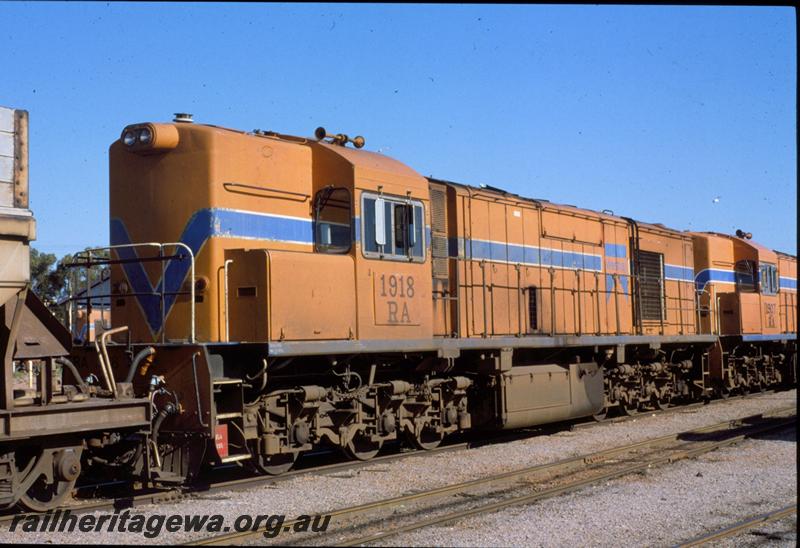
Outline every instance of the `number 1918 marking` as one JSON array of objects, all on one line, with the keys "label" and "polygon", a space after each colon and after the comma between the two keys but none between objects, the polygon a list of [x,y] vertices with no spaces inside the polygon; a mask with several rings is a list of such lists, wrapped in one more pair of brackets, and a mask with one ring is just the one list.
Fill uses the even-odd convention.
[{"label": "number 1918 marking", "polygon": [[388,296],[387,293],[387,284],[386,275],[381,275],[381,297],[388,297],[413,298],[415,293],[414,284],[414,279],[412,276],[394,275],[388,275]]},{"label": "number 1918 marking", "polygon": [[768,302],[765,306],[765,310],[767,317],[767,327],[773,328],[776,327],[775,317],[776,309],[776,305]]},{"label": "number 1918 marking", "polygon": [[[413,298],[415,294],[414,278],[412,276],[396,275],[389,275],[387,280],[387,275],[381,275],[380,282],[380,296],[391,298]],[[411,320],[407,301],[398,302],[394,300],[387,300],[388,314],[387,322],[391,324],[410,324]]]}]

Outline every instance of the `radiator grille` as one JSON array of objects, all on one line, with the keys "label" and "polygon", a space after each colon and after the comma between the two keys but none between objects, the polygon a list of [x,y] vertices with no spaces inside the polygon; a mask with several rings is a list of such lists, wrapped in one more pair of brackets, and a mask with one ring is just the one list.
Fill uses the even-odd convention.
[{"label": "radiator grille", "polygon": [[447,279],[449,275],[448,252],[447,226],[446,209],[446,191],[439,189],[431,188],[430,193],[431,215],[431,234],[432,272],[433,278],[440,279]]},{"label": "radiator grille", "polygon": [[536,286],[531,286],[528,288],[529,302],[529,324],[530,330],[534,331],[538,330],[537,298],[537,290]]},{"label": "radiator grille", "polygon": [[446,194],[444,190],[430,188],[430,194],[431,214],[432,232],[444,235],[446,235],[447,231],[446,206]]},{"label": "radiator grille", "polygon": [[639,294],[641,302],[641,312],[643,320],[661,320],[663,316],[663,254],[645,251],[639,251]]},{"label": "radiator grille", "polygon": [[447,279],[449,275],[448,260],[447,238],[442,236],[432,235],[432,274],[434,278],[441,279]]}]

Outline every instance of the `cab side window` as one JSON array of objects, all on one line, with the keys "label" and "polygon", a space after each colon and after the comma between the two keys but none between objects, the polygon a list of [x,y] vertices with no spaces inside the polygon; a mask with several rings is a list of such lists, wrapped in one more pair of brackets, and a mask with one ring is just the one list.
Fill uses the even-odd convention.
[{"label": "cab side window", "polygon": [[366,257],[394,260],[407,260],[422,262],[425,256],[424,225],[424,211],[422,203],[418,201],[381,195],[364,194],[362,200],[362,250]]},{"label": "cab side window", "polygon": [[759,281],[761,293],[767,295],[774,295],[778,293],[779,288],[778,283],[777,266],[766,263],[762,263],[759,270]]},{"label": "cab side window", "polygon": [[318,252],[338,254],[346,253],[350,250],[352,243],[352,220],[350,194],[347,189],[330,186],[319,191],[314,198],[314,227],[315,249]]},{"label": "cab side window", "polygon": [[749,292],[757,292],[756,279],[756,271],[754,261],[748,260],[740,260],[735,265],[734,274],[737,291],[749,293]]}]

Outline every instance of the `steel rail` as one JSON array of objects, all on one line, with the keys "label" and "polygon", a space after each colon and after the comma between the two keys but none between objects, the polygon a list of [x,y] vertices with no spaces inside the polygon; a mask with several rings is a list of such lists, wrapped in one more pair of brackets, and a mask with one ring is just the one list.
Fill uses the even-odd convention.
[{"label": "steel rail", "polygon": [[550,488],[532,494],[515,497],[470,509],[453,512],[442,516],[402,526],[391,530],[338,543],[337,546],[354,546],[370,543],[400,534],[455,521],[465,518],[495,512],[511,506],[530,503],[580,489],[590,485],[615,479],[665,464],[669,464],[688,458],[692,458],[741,441],[752,435],[784,428],[796,422],[796,416],[789,420],[765,426],[753,425],[748,428],[749,432],[716,442],[707,442],[702,446],[691,450],[681,451],[674,455],[665,456],[631,465],[615,471],[570,482],[564,485]]},{"label": "steel rail", "polygon": [[678,548],[688,548],[698,546],[733,536],[737,534],[766,523],[779,520],[797,513],[797,504],[795,503],[779,509],[752,517],[741,521],[735,524],[713,532],[699,536],[685,542],[675,545]]},{"label": "steel rail", "polygon": [[[665,409],[654,409],[639,411],[630,415],[622,415],[604,419],[599,421],[595,420],[587,420],[583,422],[576,422],[569,428],[573,431],[577,431],[598,426],[602,426],[622,423],[654,416],[663,415],[699,409],[712,405],[733,401],[760,397],[781,392],[781,389],[770,389],[759,392],[755,392],[717,399],[706,402],[695,402],[671,406]],[[608,410],[611,411],[618,408],[615,407]]]},{"label": "steel rail", "polygon": [[[515,470],[429,490],[366,503],[351,507],[347,507],[323,513],[332,517],[355,515],[372,510],[395,506],[418,500],[432,498],[473,488],[522,477],[545,471],[563,469],[577,466],[583,471],[582,465],[591,465],[613,456],[649,446],[674,441],[685,435],[713,432],[743,426],[743,421],[767,418],[764,414],[734,419],[686,431],[648,439],[618,447],[599,451]],[[261,534],[264,530],[259,530],[228,533],[187,543],[191,545],[228,545]],[[774,410],[769,416],[796,410],[796,406]],[[293,526],[298,520],[284,522],[284,528]],[[684,458],[692,452],[687,450],[679,458]],[[392,532],[384,532],[384,536],[391,536]],[[368,542],[360,538],[358,542]]]}]

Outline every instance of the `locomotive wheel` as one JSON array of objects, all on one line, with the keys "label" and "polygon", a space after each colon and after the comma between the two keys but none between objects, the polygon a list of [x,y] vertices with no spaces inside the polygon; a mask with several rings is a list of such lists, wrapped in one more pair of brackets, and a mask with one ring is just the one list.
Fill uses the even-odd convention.
[{"label": "locomotive wheel", "polygon": [[272,455],[257,455],[254,460],[253,465],[257,472],[269,475],[279,475],[289,471],[294,465],[299,454],[296,451],[291,453],[284,453]]},{"label": "locomotive wheel", "polygon": [[637,399],[632,399],[634,400],[622,401],[620,403],[620,408],[623,414],[627,416],[632,416],[637,414],[639,410],[639,403]]},{"label": "locomotive wheel", "polygon": [[749,393],[749,387],[745,378],[740,375],[737,378],[735,385],[735,390],[740,394],[745,395]]},{"label": "locomotive wheel", "polygon": [[406,436],[411,444],[418,449],[426,450],[430,450],[434,449],[440,445],[444,437],[444,433],[439,433],[434,429],[424,426],[417,435],[407,431]]},{"label": "locomotive wheel", "polygon": [[343,449],[344,453],[350,458],[362,461],[370,460],[378,454],[383,444],[383,440],[375,441],[371,440],[369,437],[361,432],[358,432],[348,443]]},{"label": "locomotive wheel", "polygon": [[18,454],[16,458],[20,458],[17,475],[20,479],[20,487],[25,490],[20,495],[17,504],[26,511],[37,512],[45,512],[59,507],[72,496],[72,492],[81,471],[80,457],[82,448],[66,448],[55,450],[46,450],[39,454],[28,457]]},{"label": "locomotive wheel", "polygon": [[41,476],[26,493],[21,496],[18,504],[27,511],[36,512],[46,512],[54,509],[60,506],[72,496],[72,491],[75,485],[77,478],[69,481],[59,481],[49,484]]},{"label": "locomotive wheel", "polygon": [[668,393],[662,397],[653,397],[653,403],[658,410],[665,410],[671,407],[671,397]]},{"label": "locomotive wheel", "polygon": [[604,407],[594,414],[592,416],[593,419],[598,422],[601,422],[605,420],[609,411],[608,406],[604,406]]}]

